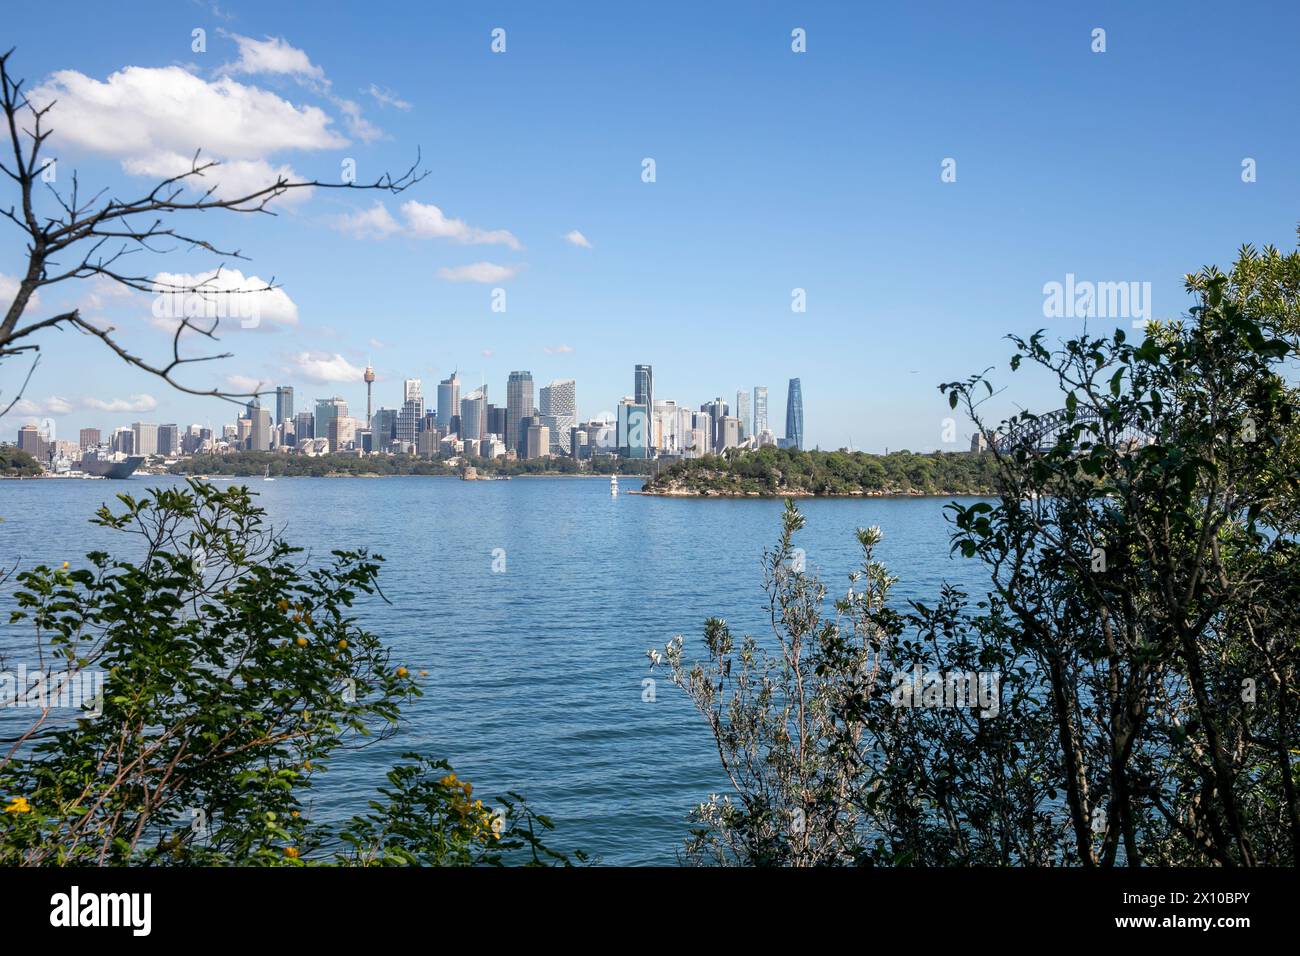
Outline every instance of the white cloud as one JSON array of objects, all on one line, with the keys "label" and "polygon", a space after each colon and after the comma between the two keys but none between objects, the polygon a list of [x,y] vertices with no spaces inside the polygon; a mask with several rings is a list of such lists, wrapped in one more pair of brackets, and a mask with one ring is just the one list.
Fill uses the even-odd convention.
[{"label": "white cloud", "polygon": [[400,212],[404,221],[399,222],[382,202],[378,202],[368,210],[335,218],[335,227],[358,238],[384,238],[396,234],[418,239],[446,239],[463,245],[504,245],[518,252],[523,246],[510,231],[502,229],[488,230],[473,226],[460,219],[448,218],[438,206],[410,200],[401,205]]},{"label": "white cloud", "polygon": [[438,276],[448,281],[487,283],[502,282],[514,277],[519,271],[517,267],[505,266],[484,261],[456,267],[443,267],[438,270]]},{"label": "white cloud", "polygon": [[325,73],[320,67],[312,64],[306,52],[294,47],[280,37],[267,37],[261,40],[223,31],[221,32],[235,41],[239,50],[239,60],[221,68],[224,72],[255,74],[275,74],[306,78],[319,81],[325,81]]},{"label": "white cloud", "polygon": [[226,376],[226,384],[240,392],[248,393],[252,393],[261,389],[266,385],[265,381],[243,375],[235,374]]},{"label": "white cloud", "polygon": [[411,103],[401,99],[392,91],[371,83],[366,91],[373,98],[382,106],[390,106],[403,111],[409,111],[412,107]]},{"label": "white cloud", "polygon": [[572,244],[584,248],[592,248],[591,242],[586,238],[584,234],[577,230],[572,230],[564,237]]},{"label": "white cloud", "polygon": [[352,364],[340,354],[321,352],[301,352],[296,355],[293,360],[296,373],[305,380],[318,384],[353,382],[361,381],[364,370]]},{"label": "white cloud", "polygon": [[82,399],[82,405],[88,409],[110,412],[150,412],[156,410],[158,406],[157,400],[151,395],[141,393],[132,395],[125,399],[114,399],[104,400],[97,398],[90,397]]},{"label": "white cloud", "polygon": [[368,144],[384,136],[383,132],[364,118],[360,104],[352,100],[334,95],[331,91],[331,84],[322,68],[312,62],[304,51],[294,47],[281,37],[267,37],[261,40],[232,33],[224,33],[238,44],[240,56],[237,61],[219,68],[218,73],[287,76],[328,99],[341,113],[350,134]]},{"label": "white cloud", "polygon": [[377,202],[368,210],[357,212],[336,217],[334,221],[335,228],[356,238],[385,238],[402,230],[402,226],[391,214],[383,203]]},{"label": "white cloud", "polygon": [[331,101],[335,104],[343,115],[350,134],[366,143],[370,143],[383,137],[383,131],[364,118],[360,105],[353,100],[331,97]]},{"label": "white cloud", "polygon": [[544,347],[545,353],[549,355],[560,354],[566,354],[573,353],[575,349],[571,346],[566,344],[560,344],[562,345]]},{"label": "white cloud", "polygon": [[277,95],[225,76],[209,82],[177,66],[154,68],[130,66],[114,73],[102,82],[72,70],[59,71],[31,93],[32,101],[41,106],[57,100],[49,119],[59,145],[75,145],[100,154],[143,161],[168,152],[190,157],[199,149],[216,157],[255,160],[280,150],[311,150],[340,148],[348,142],[331,128],[332,119],[319,107],[295,105]]},{"label": "white cloud", "polygon": [[68,414],[74,410],[74,405],[66,399],[58,396],[52,396],[40,401],[23,398],[16,402],[13,410],[20,415],[38,417]]},{"label": "white cloud", "polygon": [[[214,318],[219,320],[218,331],[255,328],[265,330],[297,326],[299,320],[298,307],[282,288],[266,289],[267,283],[255,275],[244,276],[239,269],[221,269],[197,274],[159,272],[152,278],[156,293],[151,306],[151,325],[172,333],[183,317],[203,319],[203,327],[207,327]],[[195,288],[201,290],[188,293],[166,292],[176,287]]]}]

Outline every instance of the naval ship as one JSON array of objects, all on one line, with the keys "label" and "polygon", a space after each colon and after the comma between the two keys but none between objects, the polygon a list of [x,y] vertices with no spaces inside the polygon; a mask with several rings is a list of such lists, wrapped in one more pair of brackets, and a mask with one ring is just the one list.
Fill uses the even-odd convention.
[{"label": "naval ship", "polygon": [[80,470],[87,475],[111,479],[125,479],[131,476],[144,460],[143,456],[129,456],[116,460],[109,458],[100,458],[91,451],[83,455],[80,464]]}]

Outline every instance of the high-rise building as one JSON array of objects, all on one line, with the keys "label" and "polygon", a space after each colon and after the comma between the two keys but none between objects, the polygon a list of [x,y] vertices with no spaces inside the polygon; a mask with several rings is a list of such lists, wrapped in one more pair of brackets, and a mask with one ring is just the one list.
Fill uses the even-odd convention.
[{"label": "high-rise building", "polygon": [[132,423],[134,454],[145,456],[158,454],[158,425],[153,423],[138,423]]},{"label": "high-rise building", "polygon": [[741,419],[733,416],[723,416],[718,423],[717,450],[721,451],[740,445]]},{"label": "high-rise building", "polygon": [[397,437],[397,425],[399,412],[395,409],[381,408],[374,411],[371,421],[372,443],[373,448],[378,451],[382,451]]},{"label": "high-rise building", "polygon": [[274,425],[279,425],[294,419],[294,389],[290,386],[280,386],[275,388],[276,405]]},{"label": "high-rise building", "polygon": [[553,381],[539,390],[539,413],[543,421],[550,431],[551,452],[567,455],[572,454],[571,441],[571,431],[577,422],[576,391],[576,382],[572,379]]},{"label": "high-rise building", "polygon": [[452,426],[451,419],[459,414],[459,380],[455,370],[450,377],[441,381],[438,387],[437,406],[436,410],[438,428],[444,434],[450,433]]},{"label": "high-rise building", "polygon": [[157,434],[158,454],[171,457],[179,453],[180,447],[180,433],[177,424],[159,424]]},{"label": "high-rise building", "polygon": [[[313,433],[314,438],[329,438],[331,433],[331,425],[338,417],[346,417],[348,413],[348,407],[346,401],[340,397],[336,396],[328,399],[317,399]],[[330,450],[335,450],[332,444]]]},{"label": "high-rise building", "polygon": [[634,392],[633,397],[636,404],[645,406],[648,410],[653,408],[654,402],[653,373],[652,366],[647,364],[640,364],[635,366],[634,375]]},{"label": "high-rise building", "polygon": [[630,396],[623,399],[618,408],[617,443],[620,456],[631,458],[648,458],[650,437],[649,408],[636,402]]},{"label": "high-rise building", "polygon": [[268,451],[271,446],[272,425],[270,411],[259,406],[250,409],[250,419],[249,450],[256,451]]},{"label": "high-rise building", "polygon": [[80,430],[79,441],[80,448],[84,451],[95,448],[101,443],[101,433],[99,429],[91,428],[84,428]]},{"label": "high-rise building", "polygon": [[768,430],[768,389],[764,386],[755,386],[753,390],[753,434],[757,436]]},{"label": "high-rise building", "polygon": [[128,455],[135,454],[134,435],[134,430],[126,425],[115,429],[112,436],[111,447],[112,452]]},{"label": "high-rise building", "polygon": [[398,415],[396,440],[402,443],[411,445],[413,451],[417,441],[424,412],[421,379],[405,379],[403,386],[403,403]]},{"label": "high-rise building", "polygon": [[720,450],[720,439],[719,424],[721,420],[729,414],[729,407],[720,397],[716,397],[713,402],[706,403],[701,406],[701,411],[706,413],[710,416],[709,439],[709,450]]},{"label": "high-rise building", "polygon": [[524,430],[524,419],[533,417],[534,411],[533,377],[530,371],[513,371],[509,374],[507,386],[507,414],[505,440],[507,450],[514,449],[519,457],[525,457],[527,450],[525,446],[527,436]]},{"label": "high-rise building", "polygon": [[295,439],[300,442],[307,439],[315,438],[314,419],[312,412],[308,411],[298,412],[295,417],[294,422],[294,427]]},{"label": "high-rise building", "polygon": [[736,395],[736,403],[734,413],[739,420],[739,437],[742,442],[752,434],[752,417],[751,394],[742,389],[738,389]]},{"label": "high-rise building", "polygon": [[551,431],[546,425],[540,423],[537,416],[532,416],[526,431],[526,444],[524,458],[529,459],[548,457],[551,453]]},{"label": "high-rise building", "polygon": [[487,390],[485,385],[473,391],[461,400],[460,414],[461,439],[478,441],[486,437],[487,433],[486,426]]},{"label": "high-rise building", "polygon": [[791,378],[789,382],[786,415],[786,442],[788,446],[802,450],[804,442],[804,416],[800,378]]},{"label": "high-rise building", "polygon": [[492,404],[487,404],[487,430],[488,434],[504,437],[507,418],[507,409],[503,407]]},{"label": "high-rise building", "polygon": [[27,453],[38,460],[44,460],[46,453],[46,441],[41,435],[38,426],[34,424],[28,424],[21,427],[18,432],[18,449]]}]

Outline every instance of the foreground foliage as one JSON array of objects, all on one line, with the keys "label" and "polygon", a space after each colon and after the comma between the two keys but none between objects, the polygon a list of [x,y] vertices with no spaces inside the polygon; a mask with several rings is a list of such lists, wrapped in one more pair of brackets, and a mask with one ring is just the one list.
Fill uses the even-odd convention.
[{"label": "foreground foliage", "polygon": [[513,794],[496,809],[485,806],[445,763],[408,753],[366,813],[333,825],[312,819],[311,791],[316,780],[359,746],[394,733],[402,707],[420,694],[416,678],[351,613],[357,598],[378,593],[379,556],[339,549],[321,567],[308,567],[301,552],[276,536],[246,490],[191,482],[184,488],[154,490],[141,499],[119,495],[120,509],[101,508],[93,523],[135,537],[142,555],[136,562],[93,551],[85,567],[37,567],[20,573],[11,624],[31,629],[40,665],[84,687],[97,672],[105,681],[89,713],[78,713],[67,699],[4,711],[7,752],[0,754],[0,864],[47,865],[181,864],[300,865],[305,863],[458,865],[506,862],[567,862],[538,839],[552,825]]},{"label": "foreground foliage", "polygon": [[[1188,321],[1154,329],[1137,345],[1119,331],[1108,337],[1083,336],[1049,349],[1040,333],[1016,343],[1011,365],[1036,364],[1058,380],[1067,414],[1059,430],[1038,438],[1034,414],[1023,413],[995,428],[1004,435],[1036,435],[993,453],[999,501],[951,505],[954,551],[986,565],[992,586],[978,602],[948,587],[931,601],[894,610],[887,597],[893,581],[874,555],[879,532],[859,531],[864,561],[845,596],[828,607],[825,585],[803,567],[792,542],[803,518],[788,505],[780,543],[764,562],[772,625],[771,639],[735,639],[721,620],[706,622],[703,660],[689,662],[679,637],[665,651],[672,674],[710,724],[733,791],[700,804],[685,855],[691,862],[798,865],[1300,865],[1300,689],[1300,458],[1296,393],[1283,375],[1296,354],[1294,269],[1275,257],[1276,288],[1249,262],[1230,277],[1208,270],[1187,280],[1201,300]],[[979,407],[995,389],[982,375],[943,388],[990,437]],[[993,706],[944,696],[952,675],[986,675],[999,686]],[[900,692],[899,675],[925,675],[922,700]]]}]

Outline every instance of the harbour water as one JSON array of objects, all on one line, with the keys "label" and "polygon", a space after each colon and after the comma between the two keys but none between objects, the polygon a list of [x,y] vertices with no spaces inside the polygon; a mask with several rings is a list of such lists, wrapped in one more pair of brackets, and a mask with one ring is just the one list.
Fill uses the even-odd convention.
[{"label": "harbour water", "polygon": [[[659,669],[654,703],[644,702],[642,680],[649,675],[646,651],[682,633],[688,657],[700,651],[703,620],[725,617],[737,633],[765,633],[760,556],[778,538],[782,501],[761,499],[682,499],[631,495],[641,481],[622,477],[615,497],[606,478],[541,478],[472,482],[434,476],[381,479],[243,478],[286,538],[323,561],[333,547],[368,548],[386,558],[380,580],[389,602],[367,601],[358,615],[419,678],[426,694],[409,708],[396,737],[338,760],[316,787],[314,813],[324,816],[360,812],[389,765],[410,750],[447,758],[484,798],[516,789],[557,823],[554,846],[583,849],[603,863],[672,864],[685,836],[690,806],[726,788],[707,726]],[[943,498],[802,499],[808,526],[797,543],[836,595],[860,557],[852,530],[874,523],[885,531],[879,555],[898,578],[896,598],[931,599],[944,579],[977,591],[983,580],[980,565],[950,556]],[[0,481],[0,560],[5,567],[69,561],[76,565],[93,548],[123,553],[133,539],[87,523],[97,506],[121,491],[133,494],[181,479],[138,476],[128,481]],[[13,579],[0,592],[0,648],[18,652],[27,636],[7,624]]]}]

